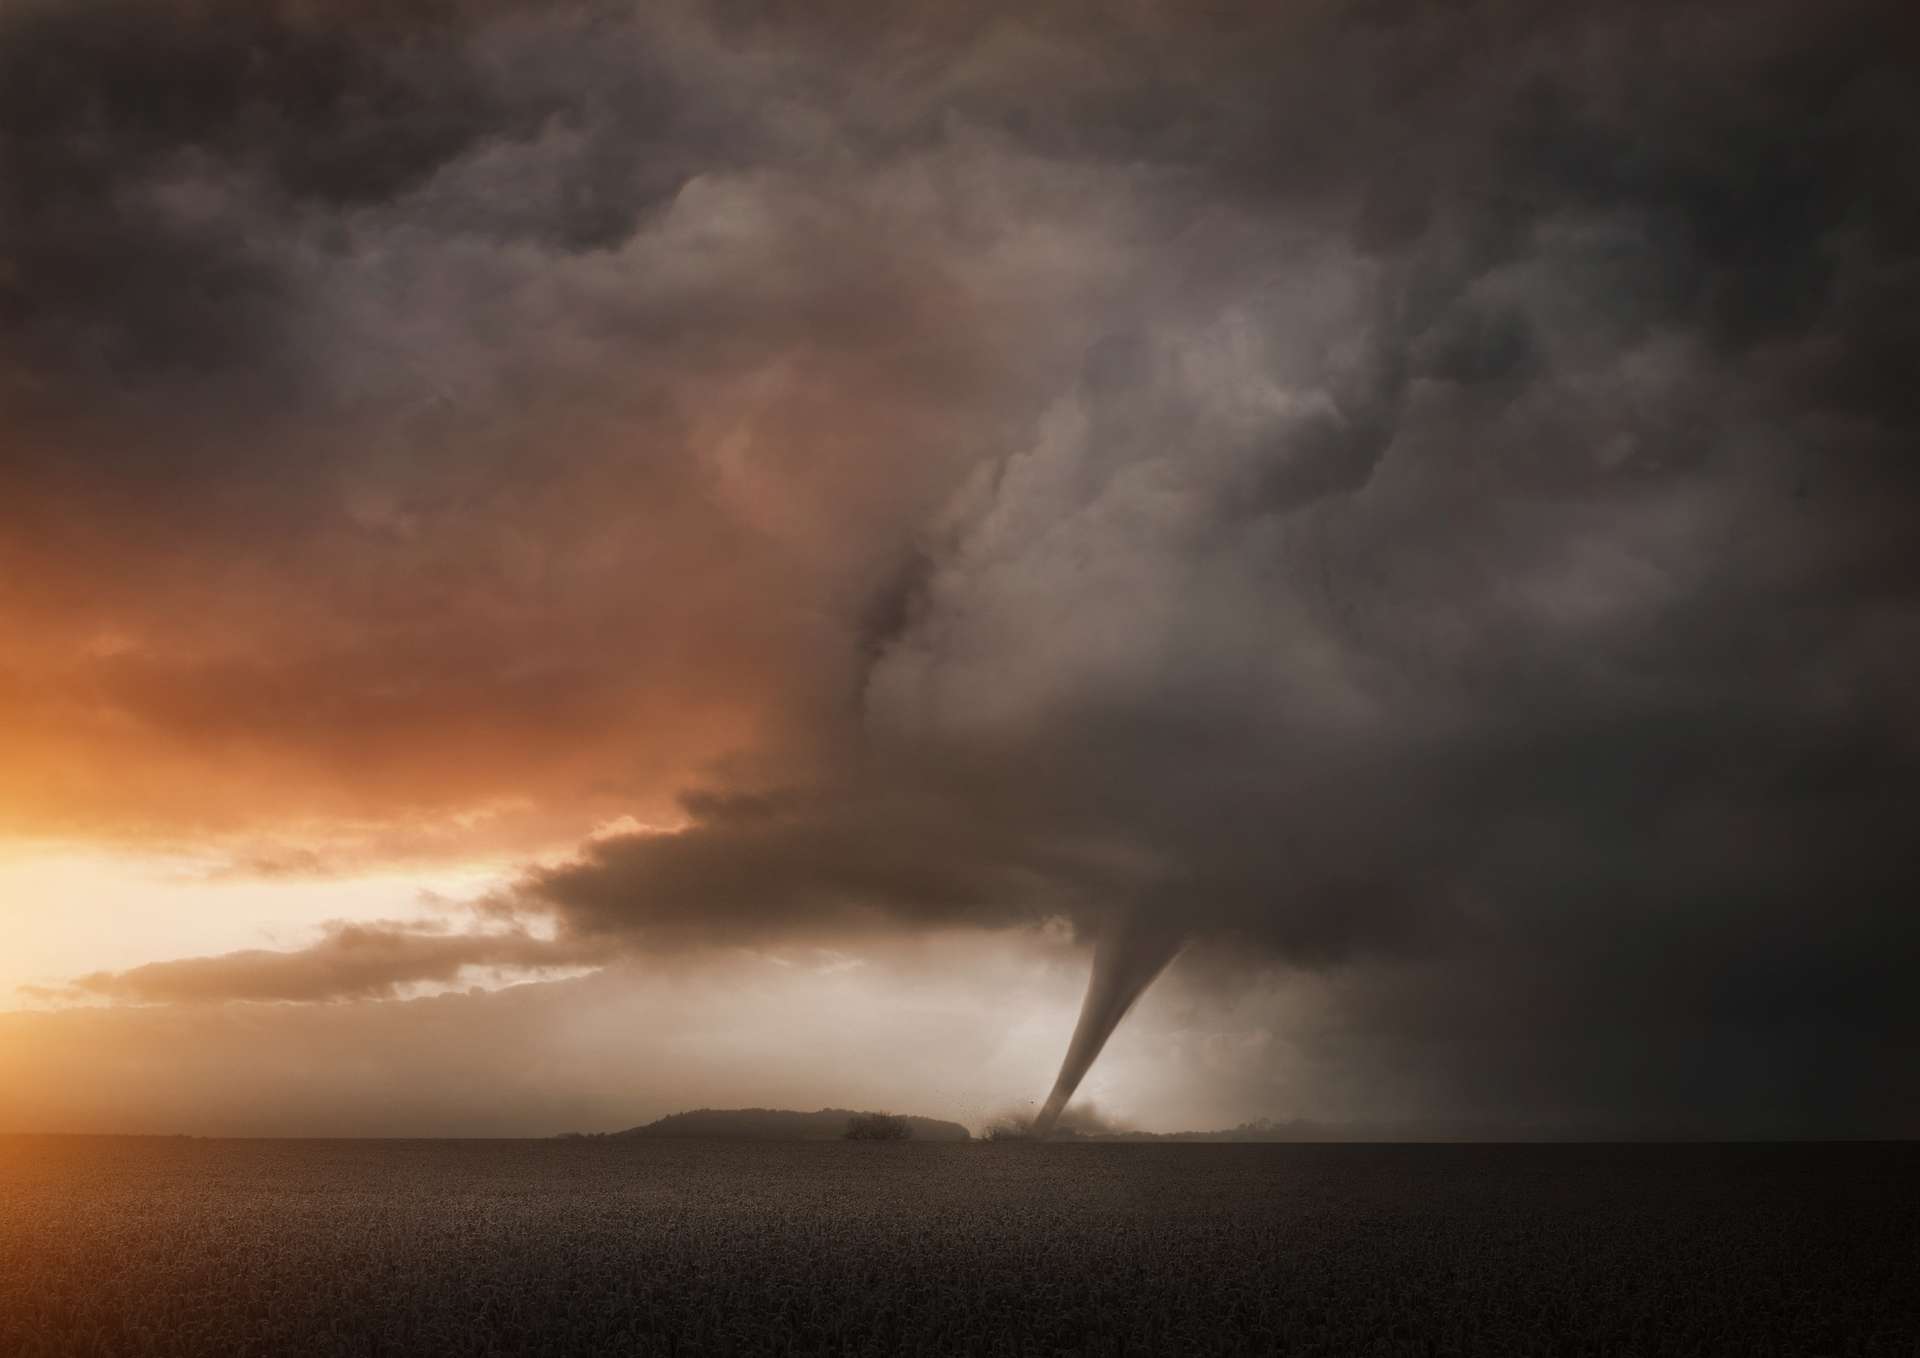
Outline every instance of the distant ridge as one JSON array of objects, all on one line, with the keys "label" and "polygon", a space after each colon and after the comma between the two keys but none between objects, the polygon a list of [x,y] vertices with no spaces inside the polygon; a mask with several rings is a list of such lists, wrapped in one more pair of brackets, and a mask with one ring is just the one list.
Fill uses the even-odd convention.
[{"label": "distant ridge", "polygon": [[[843,1137],[849,1121],[859,1110],[825,1108],[812,1112],[759,1108],[737,1109],[702,1109],[673,1114],[611,1135],[622,1138],[724,1138],[758,1140],[834,1140]],[[911,1126],[914,1140],[947,1142],[971,1140],[968,1129],[957,1123],[910,1115],[906,1120]]]}]

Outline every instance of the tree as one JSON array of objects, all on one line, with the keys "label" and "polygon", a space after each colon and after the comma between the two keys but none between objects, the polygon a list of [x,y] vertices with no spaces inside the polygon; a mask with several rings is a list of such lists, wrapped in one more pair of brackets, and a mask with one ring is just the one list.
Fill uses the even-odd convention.
[{"label": "tree", "polygon": [[844,1136],[848,1140],[897,1141],[910,1139],[913,1134],[912,1126],[906,1117],[881,1112],[857,1113],[849,1118]]}]

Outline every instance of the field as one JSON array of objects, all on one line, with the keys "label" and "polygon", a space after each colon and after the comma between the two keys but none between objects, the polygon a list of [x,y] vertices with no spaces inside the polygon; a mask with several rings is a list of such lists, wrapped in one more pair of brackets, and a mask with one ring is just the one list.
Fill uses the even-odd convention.
[{"label": "field", "polygon": [[0,1138],[0,1354],[198,1354],[947,1353],[1700,1354],[1901,1354],[1920,1352],[1920,1147],[1415,1147],[641,1142],[291,1142]]}]

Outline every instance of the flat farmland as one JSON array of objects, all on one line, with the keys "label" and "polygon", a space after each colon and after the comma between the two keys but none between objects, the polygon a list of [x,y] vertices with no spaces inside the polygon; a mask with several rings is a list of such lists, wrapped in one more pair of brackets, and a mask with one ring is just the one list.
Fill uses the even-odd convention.
[{"label": "flat farmland", "polygon": [[1434,1146],[902,1144],[618,1141],[264,1141],[0,1137],[0,1354],[386,1355],[635,1353],[1058,1354],[1285,1352],[1332,1354],[1914,1354],[1920,1350],[1920,1148],[1903,1145],[1717,1146]]}]

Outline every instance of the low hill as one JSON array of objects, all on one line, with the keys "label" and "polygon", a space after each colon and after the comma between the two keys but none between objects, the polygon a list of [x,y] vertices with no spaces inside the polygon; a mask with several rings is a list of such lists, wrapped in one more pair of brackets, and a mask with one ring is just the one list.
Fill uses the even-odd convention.
[{"label": "low hill", "polygon": [[[669,1115],[651,1123],[610,1134],[626,1138],[723,1138],[765,1140],[832,1140],[841,1138],[856,1110],[827,1108],[811,1112],[757,1108],[741,1109],[700,1109]],[[961,1124],[922,1117],[908,1116],[915,1141],[963,1141],[971,1139],[969,1131]]]}]

